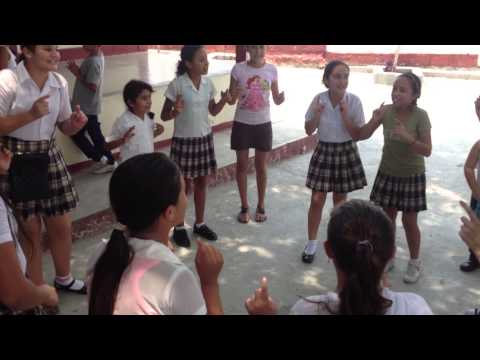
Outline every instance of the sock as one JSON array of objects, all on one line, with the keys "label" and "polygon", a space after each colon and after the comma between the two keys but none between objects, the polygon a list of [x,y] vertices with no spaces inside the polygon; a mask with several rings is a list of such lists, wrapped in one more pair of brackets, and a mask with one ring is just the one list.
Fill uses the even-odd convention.
[{"label": "sock", "polygon": [[[60,277],[56,276],[55,278],[55,282],[59,284],[64,286],[68,286],[74,279],[72,275],[71,274],[65,277]],[[83,288],[85,284],[84,283],[83,281],[79,280],[75,280],[71,287],[69,287],[73,290],[79,290]]]},{"label": "sock", "polygon": [[175,231],[180,230],[185,230],[185,226],[182,224],[183,225],[175,226],[174,229]]},{"label": "sock", "polygon": [[421,260],[417,258],[418,259],[410,259],[410,263],[411,263],[416,266],[420,266],[421,264]]},{"label": "sock", "polygon": [[318,242],[318,240],[309,240],[304,250],[307,255],[312,255],[316,253]]},{"label": "sock", "polygon": [[202,223],[196,224],[195,223],[195,227],[198,228],[199,228],[205,225],[205,222]]}]

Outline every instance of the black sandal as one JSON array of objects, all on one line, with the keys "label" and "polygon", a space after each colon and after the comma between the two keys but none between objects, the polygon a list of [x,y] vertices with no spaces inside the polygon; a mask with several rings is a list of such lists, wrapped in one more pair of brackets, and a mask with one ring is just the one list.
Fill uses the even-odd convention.
[{"label": "black sandal", "polygon": [[307,254],[306,251],[305,253],[306,247],[302,253],[302,261],[305,263],[310,264],[314,261],[315,257],[315,253],[313,254]]},{"label": "black sandal", "polygon": [[74,279],[67,285],[64,285],[60,284],[55,281],[54,282],[54,286],[56,289],[61,291],[70,292],[83,295],[87,294],[87,287],[85,283],[85,281],[82,288],[77,290],[76,289],[72,289],[73,284],[78,280]]},{"label": "black sandal", "polygon": [[[257,207],[255,217],[255,221],[258,223],[262,223],[268,220],[267,219],[266,213],[264,208],[261,208]],[[260,215],[260,220],[258,220]]]},{"label": "black sandal", "polygon": [[[249,208],[247,207],[241,207],[241,210],[237,217],[238,222],[245,224],[249,223],[250,219],[249,214],[248,216]],[[245,214],[247,214],[247,220],[243,220],[242,221],[241,216]]]}]

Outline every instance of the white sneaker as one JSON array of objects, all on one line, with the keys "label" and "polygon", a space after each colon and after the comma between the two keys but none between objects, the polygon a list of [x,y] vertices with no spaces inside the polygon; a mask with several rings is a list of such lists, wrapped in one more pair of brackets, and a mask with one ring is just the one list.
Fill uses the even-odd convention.
[{"label": "white sneaker", "polygon": [[91,172],[94,174],[98,175],[107,173],[112,172],[115,170],[118,165],[117,161],[113,164],[107,164],[103,165],[99,168]]},{"label": "white sneaker", "polygon": [[470,309],[465,312],[464,315],[473,315],[480,316],[480,308],[473,308],[475,309]]},{"label": "white sneaker", "polygon": [[103,157],[91,167],[90,172],[93,173],[98,170],[102,168],[106,165],[108,164],[108,158],[104,157],[106,156],[101,156]]},{"label": "white sneaker", "polygon": [[420,260],[415,261],[411,259],[410,261],[409,259],[407,270],[403,278],[404,282],[409,284],[416,283],[418,280],[421,274],[422,270],[422,265]]}]

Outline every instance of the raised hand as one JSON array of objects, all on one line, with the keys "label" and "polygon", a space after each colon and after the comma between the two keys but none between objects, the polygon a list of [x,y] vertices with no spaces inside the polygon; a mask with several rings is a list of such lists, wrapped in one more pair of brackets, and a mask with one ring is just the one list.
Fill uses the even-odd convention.
[{"label": "raised hand", "polygon": [[277,100],[277,105],[281,105],[285,100],[285,92],[283,91],[280,93],[279,94]]},{"label": "raised hand", "polygon": [[320,100],[318,100],[318,102],[313,105],[313,110],[315,117],[320,116],[323,112],[325,108],[325,104]]},{"label": "raised hand", "polygon": [[81,130],[86,124],[88,120],[88,119],[85,114],[81,111],[80,106],[81,105],[76,105],[75,110],[72,114],[70,120],[71,125],[74,130],[77,131]]},{"label": "raised hand", "polygon": [[48,114],[49,114],[49,106],[48,99],[51,95],[46,95],[37,99],[33,104],[30,110],[29,111],[31,115],[32,115],[34,119],[38,119]]},{"label": "raised hand", "polygon": [[222,90],[221,95],[221,101],[225,101],[223,102],[228,103],[232,101],[232,95],[231,95],[229,90],[227,89],[224,93]]},{"label": "raised hand", "polygon": [[245,306],[247,310],[250,315],[273,315],[277,314],[278,310],[278,306],[274,303],[273,299],[269,296],[268,289],[268,282],[266,277],[261,278],[261,286],[255,292],[254,296],[248,298],[245,302]]},{"label": "raised hand", "polygon": [[135,136],[134,129],[135,131],[135,126],[132,126],[126,131],[122,138],[122,140],[124,144],[128,142],[131,138]]},{"label": "raised hand", "polygon": [[205,243],[199,240],[197,243],[198,246],[195,261],[197,272],[199,276],[202,286],[209,285],[213,285],[218,283],[218,277],[223,267],[223,257],[220,251],[213,246]]},{"label": "raised hand", "polygon": [[402,122],[397,119],[396,121],[395,119],[395,125],[393,130],[392,131],[392,135],[396,136],[405,142],[410,143],[414,140],[413,136],[409,133],[405,126],[403,122]]},{"label": "raised hand", "polygon": [[183,111],[184,107],[184,103],[183,96],[180,94],[178,94],[174,106],[174,110],[175,110],[177,114],[179,114]]},{"label": "raised hand", "polygon": [[386,110],[386,107],[384,106],[384,102],[383,102],[380,107],[374,110],[372,117],[375,122],[380,121],[382,120]]}]

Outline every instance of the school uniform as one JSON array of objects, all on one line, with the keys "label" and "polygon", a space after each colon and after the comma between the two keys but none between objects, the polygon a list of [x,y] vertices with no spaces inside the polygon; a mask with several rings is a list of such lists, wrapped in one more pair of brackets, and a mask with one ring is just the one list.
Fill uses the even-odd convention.
[{"label": "school uniform", "polygon": [[182,112],[175,117],[174,124],[174,132],[171,147],[171,158],[179,167],[186,178],[193,179],[202,176],[206,176],[215,173],[217,169],[217,165],[214,147],[213,134],[209,119],[209,102],[215,98],[216,90],[211,80],[207,76],[202,76],[200,83],[199,89],[196,88],[187,73],[186,73],[173,80],[169,85],[165,94],[170,101],[175,102],[178,95],[182,95],[184,103],[184,108]]},{"label": "school uniform", "polygon": [[[41,91],[30,76],[22,61],[15,71],[5,70],[0,73],[0,116],[4,117],[29,111],[36,100],[43,96],[49,95],[49,113],[41,118],[34,121],[8,134],[1,139],[4,146],[14,153],[39,153],[48,151],[50,140],[57,124],[70,119],[72,113],[69,101],[68,84],[61,74],[50,72],[44,87]],[[48,172],[50,183],[50,189],[53,195],[47,199],[14,203],[14,209],[19,212],[25,218],[34,215],[55,216],[64,214],[75,208],[78,202],[78,195],[74,187],[72,179],[68,171],[64,158],[53,137],[49,153],[50,160]],[[7,179],[0,179],[0,190],[9,195],[9,185]]]},{"label": "school uniform", "polygon": [[[425,160],[423,156],[415,152],[412,147],[393,134],[393,130],[396,122],[396,115],[393,106],[389,106],[385,113],[383,121],[384,144],[382,158],[381,162],[370,197],[371,201],[385,208],[393,208],[403,212],[417,212],[427,210],[426,191]],[[408,132],[411,133],[417,140],[425,132],[430,130],[431,126],[427,112],[415,106],[410,116],[405,123]]]},{"label": "school uniform", "polygon": [[[348,132],[343,123],[340,110],[340,105],[333,107],[327,91],[315,96],[305,116],[306,122],[314,119],[314,107],[321,102],[325,105],[318,127],[317,134],[319,141],[311,159],[308,171],[306,186],[314,191],[325,192],[346,193],[363,188],[367,183],[363,166],[356,144]],[[361,128],[365,123],[363,108],[360,99],[352,93],[345,93],[343,100],[348,108],[348,112],[355,125]]]}]

